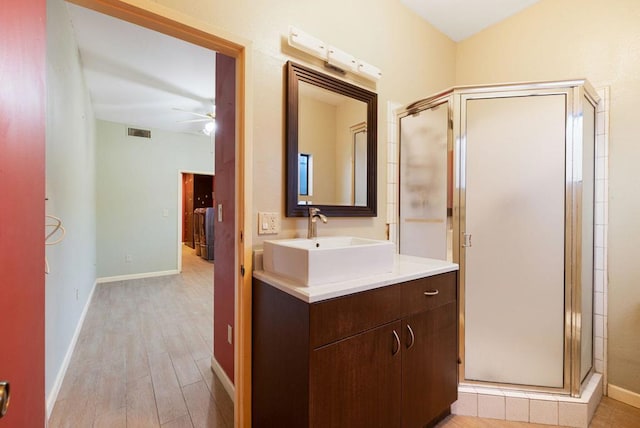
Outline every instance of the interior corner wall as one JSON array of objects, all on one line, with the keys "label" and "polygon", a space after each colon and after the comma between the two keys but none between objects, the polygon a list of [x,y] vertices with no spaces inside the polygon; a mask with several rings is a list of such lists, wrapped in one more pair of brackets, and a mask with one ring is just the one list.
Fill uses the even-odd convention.
[{"label": "interior corner wall", "polygon": [[97,272],[98,278],[110,278],[132,275],[177,272],[178,226],[181,204],[177,199],[180,185],[179,171],[206,172],[214,173],[213,143],[210,137],[151,129],[151,139],[127,136],[127,125],[98,120],[96,125],[97,149]]},{"label": "interior corner wall", "polygon": [[640,133],[640,122],[637,117],[640,100],[640,6],[638,0],[619,0],[604,2],[597,0],[542,0],[522,12],[459,43],[457,47],[456,85],[525,81],[558,80],[586,78],[597,88],[609,86],[610,90],[610,123],[603,126],[609,126],[608,253],[608,333],[608,382],[636,394],[640,394],[640,336],[637,331],[640,318],[640,288],[638,284],[636,237],[640,235],[640,200],[637,196],[637,164],[640,157],[640,145],[637,140]]},{"label": "interior corner wall", "polygon": [[45,247],[50,272],[45,277],[45,392],[48,399],[66,366],[66,358],[96,280],[95,181],[95,139],[94,118],[82,71],[77,47],[64,0],[48,0],[47,5],[47,77],[46,148],[46,213],[61,218],[67,234],[59,245]]}]

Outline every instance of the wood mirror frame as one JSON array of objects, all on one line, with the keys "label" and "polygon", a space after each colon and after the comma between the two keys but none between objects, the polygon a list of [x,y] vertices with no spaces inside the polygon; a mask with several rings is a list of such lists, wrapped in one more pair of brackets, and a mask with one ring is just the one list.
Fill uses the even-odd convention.
[{"label": "wood mirror frame", "polygon": [[[308,208],[312,206],[320,209],[322,213],[330,217],[377,217],[377,94],[344,81],[289,61],[286,65],[287,80],[286,105],[286,216],[291,217],[301,217],[308,216]],[[298,204],[298,140],[299,130],[298,113],[299,85],[301,81],[335,93],[364,102],[367,110],[366,122],[367,126],[367,204],[362,206],[348,205]]]}]

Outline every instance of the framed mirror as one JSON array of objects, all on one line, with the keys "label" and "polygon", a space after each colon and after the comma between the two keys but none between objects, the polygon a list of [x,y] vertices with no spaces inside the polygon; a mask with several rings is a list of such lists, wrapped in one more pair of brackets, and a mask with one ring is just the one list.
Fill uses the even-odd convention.
[{"label": "framed mirror", "polygon": [[286,201],[287,217],[307,216],[309,206],[319,207],[325,215],[344,217],[375,217],[377,213],[377,94],[333,77],[289,61],[286,66],[287,73],[286,114]]}]

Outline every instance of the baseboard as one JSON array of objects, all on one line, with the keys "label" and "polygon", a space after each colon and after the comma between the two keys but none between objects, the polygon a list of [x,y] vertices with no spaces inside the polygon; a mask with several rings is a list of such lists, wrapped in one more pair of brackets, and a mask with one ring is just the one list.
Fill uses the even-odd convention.
[{"label": "baseboard", "polygon": [[175,270],[159,271],[142,273],[122,275],[106,277],[102,277],[97,279],[97,283],[107,283],[121,281],[147,278],[158,277],[162,276],[175,275],[180,273],[176,268]]},{"label": "baseboard", "polygon": [[233,382],[229,378],[221,366],[213,356],[211,362],[211,367],[213,371],[218,377],[223,385],[231,400],[235,402],[235,388]]},{"label": "baseboard", "polygon": [[51,391],[48,396],[46,402],[47,421],[50,417],[69,365],[87,313],[93,297],[98,281],[96,280],[93,285],[82,312],[77,324],[76,328],[60,368],[57,375]]},{"label": "baseboard", "polygon": [[611,384],[608,384],[608,396],[613,399],[617,400],[637,408],[640,408],[640,394],[633,392]]}]

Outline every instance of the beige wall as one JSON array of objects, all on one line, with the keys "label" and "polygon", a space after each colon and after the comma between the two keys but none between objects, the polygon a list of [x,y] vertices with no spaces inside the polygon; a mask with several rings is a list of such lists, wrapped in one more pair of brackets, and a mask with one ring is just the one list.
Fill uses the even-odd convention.
[{"label": "beige wall", "polygon": [[367,116],[367,105],[362,101],[351,99],[347,99],[337,107],[336,128],[336,148],[335,146],[336,172],[335,192],[338,205],[354,205],[354,145],[352,132],[352,128],[356,125],[366,122]]},{"label": "beige wall", "polygon": [[[310,66],[322,66],[318,60],[304,61],[301,55],[287,46],[285,38],[290,24],[380,68],[385,76],[375,85],[362,80],[363,86],[378,93],[378,217],[362,219],[330,219],[329,224],[319,226],[319,235],[345,233],[366,237],[385,238],[386,179],[387,101],[406,103],[453,84],[455,72],[455,44],[401,4],[398,0],[377,0],[374,8],[369,0],[328,0],[320,2],[293,0],[254,1],[198,0],[157,0],[158,4],[169,7],[252,41],[253,105],[253,186],[253,212],[246,214],[253,216],[253,224],[257,224],[257,211],[285,212],[284,151],[284,68],[285,62],[290,59]],[[306,224],[304,219],[289,219],[282,216],[282,232],[274,238],[283,238],[305,233]],[[263,237],[257,237],[257,226],[253,231],[254,244],[261,245]]]},{"label": "beige wall", "polygon": [[519,81],[558,80],[585,77],[597,88],[610,85],[609,194],[609,224],[608,259],[609,275],[608,316],[609,324],[608,343],[609,383],[640,394],[640,274],[637,265],[637,242],[640,235],[640,198],[638,192],[637,164],[640,159],[640,122],[639,118],[640,96],[640,2],[636,0],[542,0],[525,11],[458,44],[457,50],[456,85]]},{"label": "beige wall", "polygon": [[336,123],[337,107],[310,97],[299,97],[299,140],[298,145],[299,153],[312,154],[313,169],[312,194],[307,197],[299,197],[299,199],[319,204],[332,204],[336,199],[335,191],[336,187],[336,164],[335,160],[336,142]]}]

